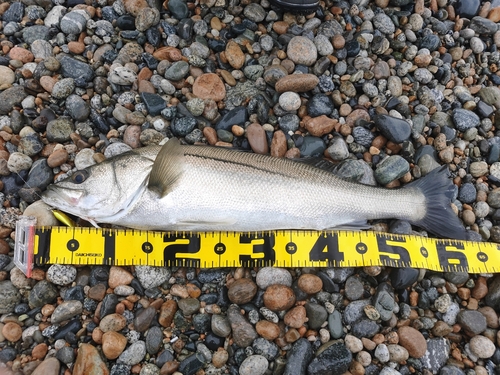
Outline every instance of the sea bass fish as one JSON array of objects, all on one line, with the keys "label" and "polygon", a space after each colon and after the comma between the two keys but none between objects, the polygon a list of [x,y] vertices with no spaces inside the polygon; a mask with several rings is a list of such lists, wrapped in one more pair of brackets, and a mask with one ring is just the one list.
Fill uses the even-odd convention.
[{"label": "sea bass fish", "polygon": [[448,179],[446,167],[433,171],[426,176],[398,189],[389,189],[353,183],[337,177],[332,173],[305,163],[218,147],[181,145],[177,139],[171,139],[162,146],[149,146],[124,153],[82,170],[77,171],[63,181],[50,185],[41,198],[46,204],[94,223],[107,223],[142,230],[251,231],[282,229],[308,229],[319,230],[356,225],[373,219],[402,219],[442,237],[465,239],[465,229],[451,208],[448,196],[453,187],[452,181]]}]

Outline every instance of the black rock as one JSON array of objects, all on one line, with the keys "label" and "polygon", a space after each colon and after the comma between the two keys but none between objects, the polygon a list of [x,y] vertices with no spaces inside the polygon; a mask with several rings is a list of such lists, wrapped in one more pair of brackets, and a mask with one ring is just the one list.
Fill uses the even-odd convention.
[{"label": "black rock", "polygon": [[71,78],[75,79],[79,78],[89,83],[94,77],[94,72],[90,65],[74,59],[67,56],[63,56],[60,60],[61,66],[61,71],[62,75],[66,78]]},{"label": "black rock", "polygon": [[311,360],[313,356],[313,351],[311,346],[308,340],[304,338],[301,338],[295,342],[292,347],[289,351],[287,357],[287,361],[285,369],[285,373],[289,375],[305,375],[307,366]]},{"label": "black rock", "polygon": [[127,365],[123,363],[115,363],[111,368],[109,375],[128,375],[130,374],[131,366]]},{"label": "black rock", "polygon": [[68,364],[73,363],[75,359],[75,355],[73,347],[65,346],[58,350],[56,354],[56,358],[63,363]]},{"label": "black rock", "polygon": [[153,326],[147,332],[145,341],[146,347],[147,352],[152,355],[156,355],[162,346],[163,342],[163,333],[161,328],[157,326]]},{"label": "black rock", "polygon": [[62,327],[61,326],[55,335],[54,334],[54,339],[61,339],[65,337],[69,332],[75,333],[79,331],[82,327],[80,320],[77,318],[73,320],[72,320]]},{"label": "black rock", "polygon": [[174,119],[171,123],[170,128],[174,135],[181,137],[183,137],[192,132],[194,128],[195,128],[197,123],[195,118],[191,117],[181,117],[183,118],[178,118]]},{"label": "black rock", "polygon": [[381,114],[374,117],[374,121],[382,135],[388,139],[395,143],[401,143],[409,139],[411,134],[411,127],[409,123],[405,120],[394,117],[387,115]]},{"label": "black rock", "polygon": [[267,340],[261,337],[258,337],[253,341],[252,346],[255,354],[264,356],[268,361],[272,362],[278,355],[280,350],[278,346],[273,342]]},{"label": "black rock", "polygon": [[114,10],[112,6],[106,6],[102,8],[102,18],[107,21],[112,22],[115,20],[117,20],[119,17],[118,13]]},{"label": "black rock", "polygon": [[114,294],[107,294],[102,301],[101,309],[100,311],[100,315],[101,319],[110,314],[114,313],[117,305],[119,301],[118,300],[118,296]]},{"label": "black rock", "polygon": [[69,300],[77,300],[83,302],[85,298],[85,293],[83,287],[84,286],[78,285],[77,286],[71,287],[66,290],[64,294],[64,300],[68,301]]},{"label": "black rock", "polygon": [[334,282],[327,274],[321,271],[318,271],[316,275],[322,280],[323,284],[323,290],[324,290],[329,293],[337,293],[340,291],[340,287],[336,284]]},{"label": "black rock", "polygon": [[295,114],[284,114],[286,115],[282,116],[278,119],[278,123],[281,130],[286,134],[290,132],[294,132],[298,130],[300,125],[300,118]]},{"label": "black rock", "polygon": [[154,56],[149,53],[144,52],[142,55],[142,58],[148,67],[149,69],[153,70],[157,68],[158,66],[158,60],[156,60]]},{"label": "black rock", "polygon": [[458,130],[461,132],[464,132],[469,129],[474,127],[478,127],[480,124],[480,120],[478,116],[473,112],[469,110],[464,109],[460,109],[462,108],[453,110],[452,118],[456,128]]},{"label": "black rock", "polygon": [[412,268],[392,268],[390,275],[391,285],[395,290],[404,289],[414,284],[418,280],[419,270]]},{"label": "black rock", "polygon": [[204,342],[204,343],[210,350],[215,351],[220,347],[223,347],[225,339],[225,338],[217,336],[213,332],[209,332],[206,336]]},{"label": "black rock", "polygon": [[482,118],[486,118],[491,116],[494,112],[494,107],[482,101],[479,101],[477,104],[476,109],[478,113]]},{"label": "black rock", "polygon": [[322,94],[317,94],[312,97],[307,103],[308,115],[312,117],[317,117],[323,115],[329,116],[332,112],[334,108],[333,104],[329,96]]},{"label": "black rock", "polygon": [[440,369],[439,374],[440,375],[465,375],[465,372],[459,368],[455,366],[451,365],[446,365]]},{"label": "black rock", "polygon": [[220,119],[215,126],[215,130],[223,129],[224,130],[230,131],[233,125],[238,125],[243,126],[248,119],[246,108],[242,106],[236,107],[225,114]]},{"label": "black rock", "polygon": [[378,324],[374,321],[367,319],[362,319],[352,324],[351,330],[351,334],[359,338],[365,337],[370,338],[374,336],[375,334],[379,332],[379,328]]},{"label": "black rock", "polygon": [[358,55],[361,49],[360,43],[356,40],[351,40],[345,44],[345,48],[347,52],[347,57],[354,57]]},{"label": "black rock", "polygon": [[403,220],[393,220],[390,225],[389,230],[390,233],[397,234],[403,234],[408,235],[406,234],[411,234],[412,230],[411,224],[407,221]]},{"label": "black rock", "polygon": [[366,128],[362,126],[355,126],[352,131],[352,135],[356,143],[365,147],[368,148],[370,147],[372,142],[375,137],[373,133],[369,130]]},{"label": "black rock", "polygon": [[10,264],[12,259],[8,255],[4,254],[0,254],[0,271],[4,269],[4,268]]},{"label": "black rock", "polygon": [[6,346],[0,352],[0,362],[5,363],[12,361],[16,358],[17,354],[17,350],[15,348]]},{"label": "black rock", "polygon": [[475,202],[477,193],[476,189],[473,183],[468,182],[463,184],[462,184],[459,190],[458,198],[461,202],[469,204]]},{"label": "black rock", "polygon": [[307,368],[307,373],[310,375],[340,375],[346,372],[352,360],[352,353],[341,343],[336,343],[331,345],[317,355],[310,363]]},{"label": "black rock", "polygon": [[122,30],[135,30],[135,17],[129,14],[125,14],[121,16],[116,20],[116,26]]},{"label": "black rock", "polygon": [[225,50],[226,44],[223,40],[211,39],[213,38],[209,39],[208,38],[207,44],[210,49],[217,53],[217,52],[221,52]]},{"label": "black rock", "polygon": [[209,304],[213,304],[217,302],[218,297],[216,293],[205,293],[207,294],[203,294],[198,297],[199,301],[208,305]]},{"label": "black rock", "polygon": [[204,364],[204,358],[202,354],[197,352],[180,362],[178,370],[181,373],[185,375],[191,375],[195,374],[198,370],[202,368]]},{"label": "black rock", "polygon": [[21,315],[29,312],[30,309],[28,304],[26,303],[21,303],[17,305],[16,305],[14,309],[14,313],[18,315]]},{"label": "black rock", "polygon": [[180,21],[177,28],[177,35],[182,39],[186,40],[190,40],[191,39],[194,22],[191,18],[185,18]]},{"label": "black rock", "polygon": [[429,49],[430,53],[438,49],[441,44],[440,38],[437,35],[431,34],[422,38],[420,42],[420,48],[425,48]]},{"label": "black rock", "polygon": [[24,14],[25,5],[21,2],[12,2],[8,9],[5,12],[2,17],[2,19],[4,23],[5,24],[9,22],[21,22],[22,19]]},{"label": "black rock", "polygon": [[26,186],[32,188],[38,188],[43,191],[47,186],[53,182],[53,178],[54,176],[52,168],[47,165],[47,161],[44,157],[34,162],[31,168],[26,182]]},{"label": "black rock", "polygon": [[161,38],[161,34],[157,28],[148,28],[150,29],[146,30],[146,36],[148,43],[149,43],[155,47],[158,47],[160,44]]},{"label": "black rock", "polygon": [[454,3],[455,13],[462,18],[466,18],[470,19],[477,15],[479,11],[481,1],[479,0],[458,0],[458,1]]},{"label": "black rock", "polygon": [[322,305],[314,303],[306,303],[305,307],[308,319],[308,326],[312,329],[319,329],[328,318],[328,314],[326,310]]},{"label": "black rock", "polygon": [[200,333],[204,333],[210,330],[210,328],[211,318],[209,314],[197,314],[193,316],[193,321],[192,319],[193,326],[196,332]]},{"label": "black rock", "polygon": [[53,284],[46,280],[42,280],[37,283],[29,293],[28,300],[30,307],[34,308],[35,307],[41,307],[46,304],[54,302],[59,294],[58,290]]},{"label": "black rock", "polygon": [[166,108],[166,103],[165,101],[160,95],[151,93],[143,92],[140,95],[150,115],[154,116],[159,115],[161,111],[165,108]]},{"label": "black rock", "polygon": [[175,360],[173,355],[170,351],[166,350],[163,350],[156,358],[156,365],[161,368],[166,362]]},{"label": "black rock", "polygon": [[478,335],[484,331],[487,327],[486,318],[479,311],[469,310],[461,310],[457,316],[457,321],[465,332],[470,335]]},{"label": "black rock", "polygon": [[302,157],[315,157],[319,156],[323,154],[326,148],[326,146],[324,142],[321,138],[312,136],[303,136],[303,142],[299,149]]}]

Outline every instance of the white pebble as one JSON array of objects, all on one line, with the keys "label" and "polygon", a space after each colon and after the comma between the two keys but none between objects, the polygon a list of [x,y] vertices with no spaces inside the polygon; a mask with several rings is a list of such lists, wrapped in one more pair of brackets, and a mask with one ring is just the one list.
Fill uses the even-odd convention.
[{"label": "white pebble", "polygon": [[283,92],[279,98],[279,103],[283,110],[288,111],[295,111],[299,109],[301,104],[300,96],[296,93],[294,92]]}]

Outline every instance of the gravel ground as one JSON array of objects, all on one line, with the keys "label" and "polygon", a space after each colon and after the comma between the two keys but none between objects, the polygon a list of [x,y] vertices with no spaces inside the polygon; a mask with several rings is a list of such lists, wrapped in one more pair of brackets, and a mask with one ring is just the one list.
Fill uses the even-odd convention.
[{"label": "gravel ground", "polygon": [[[202,0],[198,2],[145,0],[24,0],[0,3],[0,292],[0,374],[127,374],[155,375],[184,374],[298,375],[302,374],[403,375],[495,375],[500,362],[499,335],[500,276],[379,267],[313,269],[309,268],[211,269],[133,267],[79,267],[56,265],[36,268],[29,280],[11,263],[15,220],[30,206],[50,183],[111,156],[175,136],[190,144],[204,143],[291,158],[324,156],[336,164],[336,174],[355,181],[394,188],[421,177],[440,165],[447,164],[456,187],[452,206],[467,227],[470,239],[500,242],[500,135],[495,126],[500,105],[500,0],[377,0],[323,1],[315,15],[294,15],[271,8],[267,0]],[[376,223],[376,229],[396,233],[423,232],[403,221]]]}]

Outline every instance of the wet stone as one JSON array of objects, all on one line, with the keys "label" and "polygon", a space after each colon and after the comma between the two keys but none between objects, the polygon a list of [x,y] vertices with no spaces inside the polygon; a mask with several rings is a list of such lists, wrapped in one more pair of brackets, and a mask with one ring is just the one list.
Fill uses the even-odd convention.
[{"label": "wet stone", "polygon": [[476,335],[481,333],[487,328],[486,319],[483,314],[477,311],[471,310],[463,310],[458,313],[457,317],[457,321],[461,326],[464,331],[472,335]]},{"label": "wet stone", "polygon": [[394,155],[385,159],[377,165],[377,169],[375,171],[375,178],[381,185],[385,185],[392,181],[393,181],[402,177],[409,171],[409,165],[407,161],[398,155]]},{"label": "wet stone", "polygon": [[145,343],[147,352],[152,355],[156,355],[162,346],[163,342],[163,333],[161,328],[157,326],[154,326],[149,329],[146,335]]},{"label": "wet stone", "polygon": [[76,80],[79,79],[85,82],[91,81],[94,76],[94,72],[89,65],[75,59],[65,56],[60,59],[61,68],[61,72],[64,77],[72,78]]},{"label": "wet stone", "polygon": [[168,9],[171,13],[173,17],[179,20],[181,20],[187,17],[188,15],[188,8],[186,2],[182,0],[170,0],[168,4]]},{"label": "wet stone", "polygon": [[407,268],[393,268],[390,274],[391,285],[395,290],[404,289],[414,284],[418,279],[419,273],[419,269]]},{"label": "wet stone", "polygon": [[457,130],[464,132],[469,129],[480,126],[480,120],[478,116],[474,112],[464,109],[455,109],[453,112],[453,121]]},{"label": "wet stone", "polygon": [[16,287],[9,281],[5,280],[0,282],[0,296],[2,303],[0,306],[0,314],[7,314],[12,313],[17,304],[21,301],[21,296],[18,291]]},{"label": "wet stone", "polygon": [[458,0],[454,5],[454,7],[456,14],[460,16],[462,18],[466,18],[470,19],[477,15],[479,11],[480,5],[480,0]]},{"label": "wet stone", "polygon": [[21,22],[22,18],[24,14],[25,5],[23,3],[19,2],[13,2],[5,12],[2,16],[2,18],[4,23],[13,22]]},{"label": "wet stone", "polygon": [[254,328],[241,314],[238,307],[235,305],[231,305],[227,311],[227,316],[232,328],[233,335],[233,339],[236,345],[243,347],[249,346],[257,336],[257,334]]},{"label": "wet stone", "polygon": [[411,127],[407,121],[400,119],[387,115],[378,115],[374,117],[374,121],[377,127],[382,134],[388,139],[396,143],[401,143],[409,139],[411,132]]},{"label": "wet stone", "polygon": [[183,118],[178,118],[171,122],[171,129],[174,134],[174,135],[181,136],[185,136],[193,131],[193,130],[196,126],[196,119],[192,117],[181,117]]},{"label": "wet stone", "polygon": [[159,95],[146,92],[142,92],[140,95],[150,115],[155,116],[160,114],[162,110],[166,108],[166,103],[164,99]]},{"label": "wet stone", "polygon": [[323,350],[319,350],[316,356],[309,364],[307,368],[307,373],[310,375],[325,375],[327,374],[340,375],[346,372],[352,360],[352,353],[346,348],[344,344],[338,343],[328,343],[323,346],[330,345]]},{"label": "wet stone", "polygon": [[450,345],[448,340],[444,338],[433,338],[427,340],[427,350],[425,354],[421,359],[422,365],[428,368],[433,374],[437,374],[440,368],[445,364],[448,359],[449,354],[450,350]]}]

